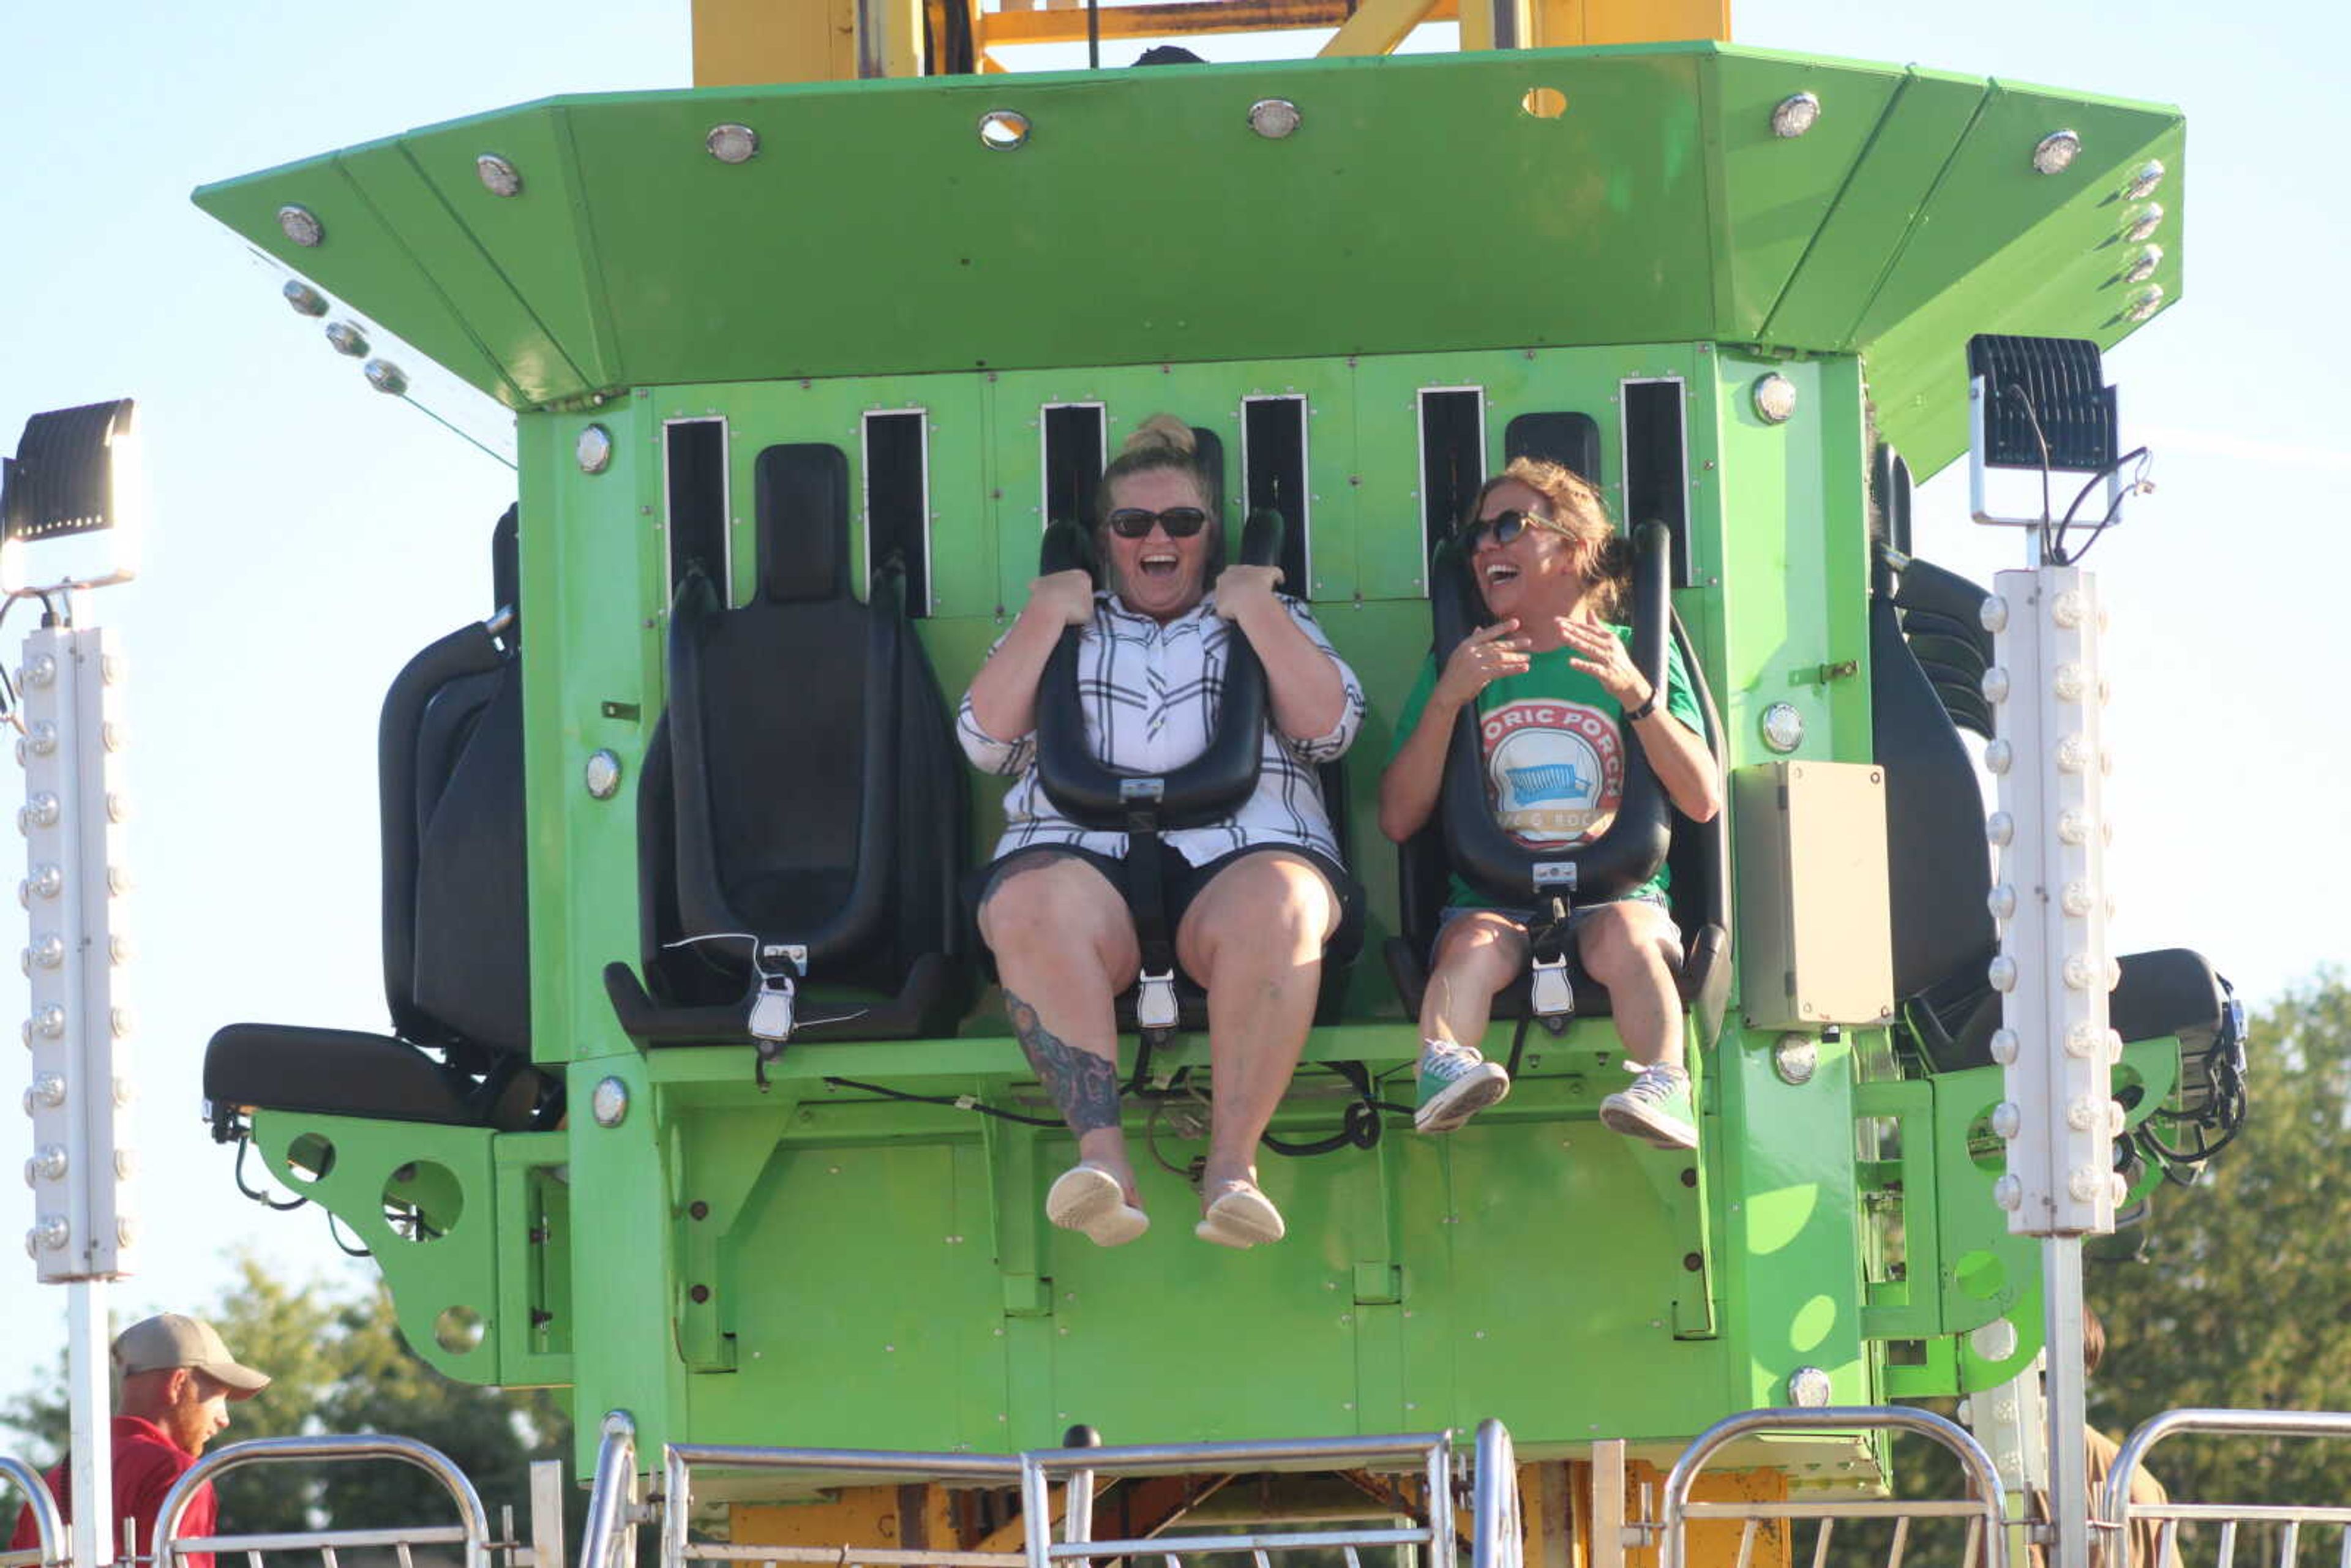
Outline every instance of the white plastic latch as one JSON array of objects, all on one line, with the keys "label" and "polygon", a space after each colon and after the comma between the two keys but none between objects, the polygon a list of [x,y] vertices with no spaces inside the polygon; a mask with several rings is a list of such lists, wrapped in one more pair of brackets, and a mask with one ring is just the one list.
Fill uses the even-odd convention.
[{"label": "white plastic latch", "polygon": [[1154,1030],[1172,1030],[1177,1026],[1178,1015],[1172,969],[1155,973],[1146,972],[1140,977],[1136,1010],[1137,1027]]},{"label": "white plastic latch", "polygon": [[1531,1007],[1537,1017],[1554,1018],[1573,1015],[1573,992],[1564,956],[1536,960],[1532,966]]},{"label": "white plastic latch", "polygon": [[754,998],[747,1019],[747,1031],[757,1039],[783,1042],[789,1040],[795,1026],[795,983],[788,976],[763,977],[759,990]]}]

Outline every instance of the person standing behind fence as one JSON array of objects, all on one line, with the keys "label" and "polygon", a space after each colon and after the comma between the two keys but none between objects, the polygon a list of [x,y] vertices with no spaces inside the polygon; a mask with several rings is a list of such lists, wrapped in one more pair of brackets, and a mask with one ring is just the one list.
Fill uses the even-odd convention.
[{"label": "person standing behind fence", "polygon": [[[2084,1430],[2086,1490],[2090,1517],[2099,1517],[2103,1495],[2121,1447],[2105,1434],[2085,1425]],[[2163,1552],[2161,1525],[2156,1521],[2135,1515],[2128,1530],[2125,1568],[2179,1568],[2178,1551]],[[2085,1376],[2094,1375],[2105,1354],[2105,1335],[2101,1319],[2085,1304],[2083,1320]],[[2142,1465],[2132,1475],[2128,1497],[2134,1508],[2168,1503],[2168,1491]],[[2051,1517],[2049,1494],[2044,1487],[2034,1486],[2027,1492],[2025,1518],[2035,1523],[2045,1523]],[[2107,1532],[2093,1530],[2090,1539],[2091,1568],[2111,1568],[2106,1549]],[[2046,1547],[2035,1542],[2026,1547],[2024,1568],[2048,1568],[2049,1557]],[[1968,1559],[1967,1568],[1984,1568],[1985,1555],[1980,1547]]]},{"label": "person standing behind fence", "polygon": [[[111,1428],[113,1511],[118,1536],[124,1520],[135,1521],[133,1552],[152,1558],[159,1509],[174,1484],[196,1461],[205,1446],[230,1424],[226,1405],[252,1397],[269,1385],[269,1376],[236,1363],[208,1322],[170,1312],[135,1323],[117,1337],[112,1349],[120,1381]],[[208,1482],[193,1493],[173,1538],[207,1536],[215,1532],[217,1501]],[[62,1516],[70,1509],[69,1461],[57,1466],[45,1478]],[[40,1542],[29,1507],[21,1511],[10,1543],[11,1551],[36,1548]],[[190,1552],[181,1559],[187,1568],[213,1568],[212,1553]]]},{"label": "person standing behind fence", "polygon": [[[2161,1526],[2155,1520],[2135,1516],[2127,1532],[2126,1568],[2179,1568],[2177,1551],[2162,1552]],[[2103,1432],[2085,1425],[2085,1472],[2094,1515],[2120,1451],[2120,1445]],[[2085,1305],[2083,1312],[2085,1376],[2095,1376],[2105,1351],[2105,1335],[2103,1323],[2095,1312]],[[2168,1503],[2168,1495],[2160,1482],[2141,1465],[2131,1475],[2128,1494],[2131,1505]],[[2093,1537],[2093,1565],[2096,1567],[2103,1534]]]}]

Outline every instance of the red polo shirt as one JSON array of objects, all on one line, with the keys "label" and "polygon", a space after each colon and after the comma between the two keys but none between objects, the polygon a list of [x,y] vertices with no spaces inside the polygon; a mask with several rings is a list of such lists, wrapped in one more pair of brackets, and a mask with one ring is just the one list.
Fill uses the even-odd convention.
[{"label": "red polo shirt", "polygon": [[[121,1521],[131,1518],[137,1521],[136,1550],[141,1556],[152,1553],[157,1518],[164,1498],[179,1477],[194,1465],[196,1458],[172,1443],[157,1425],[143,1418],[116,1415],[111,1423],[113,1505],[116,1550],[119,1555]],[[216,1498],[207,1483],[193,1494],[174,1539],[212,1535],[216,1524]],[[67,1464],[60,1464],[45,1478],[64,1518],[70,1521],[70,1497]],[[10,1544],[11,1551],[36,1548],[39,1543],[31,1510],[21,1510]],[[182,1561],[190,1568],[214,1568],[212,1553],[188,1553]]]}]

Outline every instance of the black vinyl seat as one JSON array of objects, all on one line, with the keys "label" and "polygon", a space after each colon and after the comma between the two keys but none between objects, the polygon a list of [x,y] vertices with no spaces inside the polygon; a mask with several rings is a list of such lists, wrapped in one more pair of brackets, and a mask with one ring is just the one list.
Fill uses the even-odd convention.
[{"label": "black vinyl seat", "polygon": [[[701,570],[689,570],[672,608],[668,639],[670,702],[647,752],[637,795],[643,984],[625,962],[606,966],[605,987],[623,1030],[642,1046],[752,1040],[755,1004],[789,978],[794,1010],[782,1034],[760,1039],[766,1057],[789,1040],[896,1039],[949,1032],[972,995],[956,888],[968,857],[968,805],[960,759],[930,663],[903,607],[904,574],[894,559],[879,565],[866,602],[850,594],[847,459],[831,444],[768,447],[758,461],[758,595],[731,611]],[[800,983],[825,988],[821,998],[796,994]]]},{"label": "black vinyl seat", "polygon": [[493,559],[500,614],[444,635],[409,661],[387,693],[379,726],[383,965],[392,1035],[264,1023],[236,1023],[218,1030],[206,1048],[203,1081],[217,1135],[231,1136],[239,1113],[256,1108],[510,1129],[553,1124],[560,1115],[560,1080],[530,1067],[528,921],[526,880],[516,512],[510,508],[494,532]]},{"label": "black vinyl seat", "polygon": [[[1981,587],[1930,563],[1881,548],[1874,569],[1870,623],[1875,758],[1886,774],[1894,984],[1903,1021],[1932,1070],[1955,1071],[1987,1065],[2002,1009],[1986,977],[1998,937],[1986,901],[1992,881],[1983,796],[1959,728],[1991,738],[1993,726],[1979,684],[1992,657],[1992,643],[1977,613],[1988,594]],[[2121,979],[2108,1000],[2111,1024],[2126,1041],[2176,1036],[2207,1038],[2220,1032],[2230,1007],[2227,988],[2199,955],[2175,947],[2120,956]]]},{"label": "black vinyl seat", "polygon": [[[1700,1044],[1711,1044],[1721,1032],[1730,979],[1727,811],[1700,825],[1675,813],[1637,741],[1627,736],[1625,791],[1615,821],[1598,839],[1573,848],[1537,852],[1520,846],[1493,821],[1473,720],[1466,711],[1448,748],[1442,795],[1429,823],[1398,849],[1401,933],[1385,943],[1384,955],[1408,1016],[1418,1016],[1450,875],[1457,872],[1499,907],[1541,907],[1546,894],[1540,867],[1572,862],[1578,902],[1614,895],[1646,881],[1662,862],[1670,869],[1669,898],[1685,946],[1675,977],[1677,994],[1697,1024]],[[1702,713],[1708,749],[1720,764],[1721,726],[1703,670],[1671,605],[1665,583],[1670,546],[1663,528],[1652,524],[1636,534],[1633,657],[1661,691],[1664,684],[1666,638],[1675,643]],[[1430,565],[1435,655],[1441,664],[1463,636],[1484,621],[1482,602],[1456,541],[1439,544]],[[1607,990],[1583,972],[1571,943],[1563,953],[1575,1015],[1606,1015],[1612,1010]],[[1535,1017],[1531,969],[1496,994],[1492,1016],[1505,1020]]]}]

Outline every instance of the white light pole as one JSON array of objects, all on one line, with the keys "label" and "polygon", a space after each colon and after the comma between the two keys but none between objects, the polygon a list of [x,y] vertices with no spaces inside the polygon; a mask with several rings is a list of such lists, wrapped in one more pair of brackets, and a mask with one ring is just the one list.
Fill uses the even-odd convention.
[{"label": "white light pole", "polygon": [[[119,1123],[135,1081],[127,1056],[132,1019],[116,994],[115,973],[130,956],[121,903],[129,878],[120,845],[126,810],[118,775],[126,732],[120,712],[122,666],[102,628],[75,625],[75,592],[130,580],[126,516],[135,510],[131,402],[125,401],[34,416],[0,484],[0,586],[10,602],[38,601],[42,622],[26,639],[8,723],[19,732],[15,751],[26,777],[17,823],[26,843],[26,874],[18,891],[28,919],[22,965],[30,984],[30,1009],[22,1030],[32,1067],[23,1103],[33,1127],[33,1152],[24,1169],[34,1208],[25,1242],[41,1283],[64,1283],[68,1291],[71,1561],[102,1568],[114,1561],[107,1284],[130,1273],[136,1226],[127,1202],[133,1160]],[[109,533],[110,559],[87,575],[23,571],[26,554],[41,541]]]},{"label": "white light pole", "polygon": [[[2095,579],[2067,554],[2067,526],[2048,516],[1995,516],[1986,500],[1989,468],[2039,470],[2044,497],[2052,470],[2091,475],[2075,507],[2102,483],[2108,505],[2080,549],[2118,519],[2125,497],[2146,487],[2121,482],[2114,391],[2105,385],[2096,345],[2082,340],[1980,337],[1970,343],[1970,486],[1975,521],[2027,528],[2029,570],[2001,572],[1980,611],[1994,648],[1981,689],[1996,717],[1984,764],[1998,779],[1998,803],[1987,829],[1999,860],[1990,902],[2001,939],[1987,978],[2001,998],[2001,1024],[1990,1043],[2005,1087],[1991,1124],[2006,1144],[2006,1169],[1993,1190],[2012,1235],[2042,1238],[2051,1568],[2087,1568],[2090,1500],[2086,1482],[2082,1238],[2111,1232],[2127,1187],[2113,1155],[2126,1115],[2111,1091],[2122,1041],[2109,1026],[2108,998],[2121,974],[2109,940],[2105,780],[2112,767],[2102,724],[2109,690],[2101,655],[2107,618]],[[2030,1405],[2030,1376],[2004,1407],[2012,1421]]]}]

